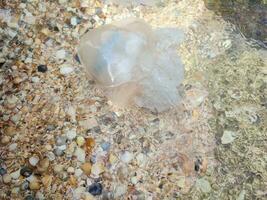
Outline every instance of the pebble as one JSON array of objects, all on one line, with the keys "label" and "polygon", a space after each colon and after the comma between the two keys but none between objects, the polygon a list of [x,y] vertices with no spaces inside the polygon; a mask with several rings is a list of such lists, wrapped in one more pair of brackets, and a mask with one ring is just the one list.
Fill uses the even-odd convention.
[{"label": "pebble", "polygon": [[11,178],[16,180],[17,179],[20,177],[20,170],[18,170],[10,174]]},{"label": "pebble", "polygon": [[33,83],[38,83],[40,81],[39,77],[32,77],[31,80]]},{"label": "pebble", "polygon": [[36,166],[39,161],[39,157],[37,156],[33,156],[29,158],[29,162],[32,166]]},{"label": "pebble", "polygon": [[75,129],[71,129],[71,130],[66,131],[65,136],[66,134],[67,139],[71,141],[76,138],[77,134]]},{"label": "pebble", "polygon": [[235,139],[235,133],[231,131],[226,131],[228,130],[224,131],[223,136],[221,138],[221,143],[223,144],[227,144],[232,143]]},{"label": "pebble", "polygon": [[23,199],[26,200],[35,200],[35,199],[32,195],[28,195]]},{"label": "pebble", "polygon": [[55,165],[53,169],[55,173],[59,174],[59,173],[63,171],[64,167],[64,166],[60,164],[56,164],[58,165]]},{"label": "pebble", "polygon": [[2,137],[1,142],[4,146],[5,145],[9,143],[11,139],[11,137],[10,136],[6,136],[6,135]]},{"label": "pebble", "polygon": [[81,165],[81,168],[86,175],[90,175],[91,173],[92,166],[91,163],[85,163]]},{"label": "pebble", "polygon": [[75,17],[71,17],[70,22],[72,26],[76,26],[78,24],[78,20],[77,17],[73,16]]},{"label": "pebble", "polygon": [[114,198],[116,199],[122,196],[126,193],[128,188],[127,185],[124,185],[120,184],[116,186],[114,193]]},{"label": "pebble", "polygon": [[137,163],[140,167],[144,167],[147,162],[147,158],[145,154],[141,153],[139,154],[138,154],[136,158],[137,162]]},{"label": "pebble", "polygon": [[39,191],[37,191],[35,195],[36,199],[41,200],[45,200],[46,199],[43,193]]},{"label": "pebble", "polygon": [[56,138],[56,145],[58,146],[65,145],[67,141],[67,137],[63,135],[59,136]]},{"label": "pebble", "polygon": [[9,145],[9,151],[15,151],[17,148],[17,143],[11,143],[13,144]]},{"label": "pebble", "polygon": [[54,153],[50,151],[51,152],[47,152],[46,157],[51,161],[55,160],[55,158],[56,158]]},{"label": "pebble", "polygon": [[37,171],[41,173],[43,173],[43,172],[47,171],[48,168],[50,164],[50,162],[48,158],[45,158],[39,162],[37,166]]},{"label": "pebble", "polygon": [[57,147],[54,151],[54,154],[57,156],[62,156],[64,153],[64,151],[58,148]]},{"label": "pebble", "polygon": [[203,178],[199,179],[196,181],[196,187],[200,189],[202,192],[207,193],[211,191],[211,187],[209,182]]},{"label": "pebble", "polygon": [[78,147],[77,147],[74,154],[77,158],[77,160],[81,162],[85,162],[85,157],[86,155],[84,150]]},{"label": "pebble", "polygon": [[85,144],[85,140],[84,137],[80,136],[78,136],[76,140],[77,145],[80,147],[84,145]]},{"label": "pebble", "polygon": [[29,180],[28,182],[27,180],[23,182],[20,187],[22,191],[23,190],[24,191],[29,189]]},{"label": "pebble", "polygon": [[8,174],[7,174],[3,175],[2,179],[3,177],[3,182],[6,184],[10,183],[12,179],[12,177]]},{"label": "pebble", "polygon": [[66,56],[66,51],[63,49],[59,50],[58,50],[55,55],[57,59],[64,59]]},{"label": "pebble", "polygon": [[92,183],[94,184],[90,185],[88,190],[90,194],[94,195],[95,196],[103,194],[102,193],[103,188],[101,184],[102,183]]},{"label": "pebble", "polygon": [[1,167],[0,170],[0,175],[2,176],[7,173],[7,170],[5,168]]},{"label": "pebble", "polygon": [[75,171],[76,170],[72,167],[68,167],[67,172],[71,174],[73,174]]},{"label": "pebble", "polygon": [[69,65],[65,64],[63,64],[60,68],[60,73],[63,75],[67,75],[73,72],[74,70],[74,68]]},{"label": "pebble", "polygon": [[36,178],[34,179],[30,182],[29,187],[31,190],[39,190],[40,188],[40,184]]},{"label": "pebble", "polygon": [[25,166],[26,167],[21,168],[20,173],[22,176],[27,177],[31,176],[32,175],[32,171],[29,167]]},{"label": "pebble", "polygon": [[102,143],[101,144],[101,148],[105,151],[109,151],[111,144],[108,142],[104,142]]},{"label": "pebble", "polygon": [[38,65],[37,70],[39,71],[37,72],[42,72],[43,73],[47,72],[48,68],[47,69],[47,65]]},{"label": "pebble", "polygon": [[104,172],[105,170],[105,168],[103,164],[99,162],[94,164],[93,164],[91,169],[91,173],[96,176],[98,176]]},{"label": "pebble", "polygon": [[79,168],[77,169],[76,169],[74,174],[76,177],[80,177],[83,173],[83,171]]},{"label": "pebble", "polygon": [[134,155],[131,153],[127,151],[126,151],[121,155],[120,159],[123,161],[121,162],[128,163],[134,158]]},{"label": "pebble", "polygon": [[45,188],[50,187],[52,183],[53,179],[54,178],[50,175],[45,175],[41,180],[41,181]]}]

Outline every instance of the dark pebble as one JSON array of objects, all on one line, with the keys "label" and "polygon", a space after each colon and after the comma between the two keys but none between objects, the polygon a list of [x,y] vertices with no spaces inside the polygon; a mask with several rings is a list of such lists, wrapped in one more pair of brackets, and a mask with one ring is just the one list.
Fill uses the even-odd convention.
[{"label": "dark pebble", "polygon": [[0,168],[0,175],[2,175],[2,176],[7,173],[7,170],[4,168]]},{"label": "dark pebble", "polygon": [[24,181],[21,185],[20,188],[22,188],[20,189],[24,191],[29,189],[29,181]]},{"label": "dark pebble", "polygon": [[35,199],[32,195],[28,195],[23,199],[26,200],[35,200]]},{"label": "dark pebble", "polygon": [[20,171],[20,174],[25,177],[27,177],[31,176],[32,172],[32,170],[28,167],[27,166],[23,167]]},{"label": "dark pebble", "polygon": [[81,64],[80,59],[77,53],[74,57],[75,60],[80,64]]},{"label": "dark pebble", "polygon": [[89,191],[88,189],[89,193],[90,193],[95,196],[97,195],[101,195],[102,191],[102,185],[99,183],[93,183],[93,184],[89,186]]},{"label": "dark pebble", "polygon": [[40,65],[36,68],[38,68],[38,72],[40,72],[45,73],[48,69],[46,65]]}]

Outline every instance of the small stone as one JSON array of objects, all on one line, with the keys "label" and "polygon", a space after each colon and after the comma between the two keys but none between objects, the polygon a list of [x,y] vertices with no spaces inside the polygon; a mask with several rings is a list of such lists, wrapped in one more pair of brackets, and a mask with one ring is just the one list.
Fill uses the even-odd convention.
[{"label": "small stone", "polygon": [[66,64],[63,64],[60,68],[60,73],[63,75],[67,75],[73,72],[74,70],[74,68]]},{"label": "small stone", "polygon": [[177,186],[181,188],[184,188],[186,185],[186,181],[185,177],[180,177],[177,182]]},{"label": "small stone", "polygon": [[75,171],[76,170],[72,167],[68,167],[67,172],[71,174],[73,174]]},{"label": "small stone", "polygon": [[15,180],[19,178],[20,176],[20,170],[18,170],[10,174],[11,178]]},{"label": "small stone", "polygon": [[78,21],[77,17],[73,16],[75,17],[73,17],[70,19],[70,23],[72,26],[76,26],[78,23]]},{"label": "small stone", "polygon": [[203,178],[199,179],[196,181],[196,187],[200,189],[202,192],[207,193],[211,191],[211,187],[209,182]]},{"label": "small stone", "polygon": [[44,194],[39,191],[37,191],[35,197],[36,195],[36,199],[41,200],[45,200],[46,199],[44,195]]},{"label": "small stone", "polygon": [[5,168],[1,167],[0,170],[0,175],[2,176],[7,173],[7,170]]},{"label": "small stone", "polygon": [[81,168],[86,175],[90,175],[91,173],[91,167],[92,169],[91,163],[84,163],[81,167]]},{"label": "small stone", "polygon": [[105,170],[105,168],[103,164],[99,162],[92,165],[91,173],[96,176],[98,176],[104,172]]},{"label": "small stone", "polygon": [[95,195],[93,196],[101,195],[102,194],[102,190],[103,188],[101,184],[102,183],[92,183],[94,184],[90,185],[88,190],[90,194]]},{"label": "small stone", "polygon": [[49,166],[50,162],[48,158],[46,158],[42,160],[38,163],[37,167],[37,171],[41,173],[45,172],[45,170],[46,172]]},{"label": "small stone", "polygon": [[26,200],[35,200],[35,199],[32,195],[28,195],[23,199]]},{"label": "small stone", "polygon": [[80,147],[84,145],[85,144],[85,140],[84,137],[80,136],[78,136],[76,140],[77,145]]},{"label": "small stone", "polygon": [[32,166],[36,166],[39,161],[39,157],[37,156],[32,156],[31,158],[30,156],[29,162]]},{"label": "small stone", "polygon": [[83,173],[83,171],[79,168],[77,169],[76,169],[74,174],[76,177],[80,177]]},{"label": "small stone", "polygon": [[127,151],[126,151],[121,155],[120,159],[125,163],[129,163],[134,157],[135,156],[131,153]]},{"label": "small stone", "polygon": [[40,184],[36,178],[34,179],[30,182],[29,187],[31,190],[39,190],[40,188]]},{"label": "small stone", "polygon": [[11,137],[10,136],[6,136],[6,135],[2,137],[1,142],[4,146],[5,145],[9,143],[11,139]]},{"label": "small stone", "polygon": [[70,182],[71,186],[77,187],[77,180],[75,176],[71,175],[69,179],[69,184]]},{"label": "small stone", "polygon": [[29,167],[25,166],[26,167],[21,168],[20,173],[22,176],[27,177],[31,176],[32,175],[32,171]]},{"label": "small stone", "polygon": [[56,145],[58,146],[65,145],[67,141],[67,137],[62,135],[63,136],[58,136],[56,139]]},{"label": "small stone", "polygon": [[14,143],[9,146],[9,151],[15,151],[17,148],[17,143]]},{"label": "small stone", "polygon": [[38,65],[37,70],[38,68],[38,72],[40,72],[44,73],[48,70],[47,65]]},{"label": "small stone", "polygon": [[111,144],[108,142],[104,142],[101,144],[101,148],[105,151],[109,151]]},{"label": "small stone", "polygon": [[23,182],[20,187],[22,191],[23,190],[24,191],[29,189],[29,180],[28,182],[27,180]]},{"label": "small stone", "polygon": [[88,118],[88,119],[81,121],[79,121],[79,125],[83,127],[83,128],[88,130],[93,128],[99,125],[98,124],[98,123],[96,119],[94,118]]},{"label": "small stone", "polygon": [[80,59],[77,53],[74,57],[75,61],[76,60],[80,65],[81,63]]},{"label": "small stone", "polygon": [[73,199],[82,199],[81,196],[82,198],[82,194],[86,192],[86,188],[84,187],[80,187],[76,188],[73,192]]},{"label": "small stone", "polygon": [[85,157],[86,155],[84,150],[78,147],[77,147],[74,154],[77,158],[77,160],[81,162],[85,162]]},{"label": "small stone", "polygon": [[120,184],[116,186],[114,193],[114,198],[116,198],[116,199],[122,196],[126,193],[128,188],[127,189],[127,185],[124,185]]},{"label": "small stone", "polygon": [[56,58],[59,59],[64,59],[66,56],[66,51],[63,49],[59,50],[56,52]]},{"label": "small stone", "polygon": [[135,185],[136,184],[138,183],[138,180],[136,176],[135,176],[131,178],[131,183]]},{"label": "small stone", "polygon": [[32,77],[31,80],[33,83],[38,83],[40,81],[39,77]]},{"label": "small stone", "polygon": [[51,161],[55,160],[55,158],[56,158],[54,153],[50,151],[51,152],[47,152],[46,157]]},{"label": "small stone", "polygon": [[65,133],[68,140],[71,141],[76,138],[77,134],[75,129],[71,129],[71,130],[66,131],[66,133]]},{"label": "small stone", "polygon": [[45,188],[47,188],[51,186],[53,179],[54,178],[50,175],[45,175],[41,180],[41,181]]},{"label": "small stone", "polygon": [[223,136],[221,138],[221,143],[223,144],[227,144],[232,143],[235,139],[235,133],[231,131],[226,131],[228,130],[224,131]]},{"label": "small stone", "polygon": [[63,171],[64,167],[64,166],[60,164],[56,164],[58,165],[55,165],[53,169],[55,173],[59,174],[60,173]]},{"label": "small stone", "polygon": [[64,153],[64,151],[58,148],[57,147],[54,151],[54,154],[57,156],[62,156]]},{"label": "small stone", "polygon": [[140,167],[144,167],[147,162],[147,158],[145,154],[141,153],[139,154],[138,154],[136,158],[137,162],[137,163]]},{"label": "small stone", "polygon": [[3,175],[2,179],[3,177],[3,182],[6,184],[10,183],[12,179],[10,175],[8,174],[7,174]]},{"label": "small stone", "polygon": [[18,122],[19,122],[21,118],[21,114],[19,113],[18,113],[14,115],[10,118],[13,123],[18,124]]}]

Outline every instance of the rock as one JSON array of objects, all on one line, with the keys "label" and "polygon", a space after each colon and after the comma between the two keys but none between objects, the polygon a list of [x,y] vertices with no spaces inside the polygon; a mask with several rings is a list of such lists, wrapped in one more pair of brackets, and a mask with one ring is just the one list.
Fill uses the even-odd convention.
[{"label": "rock", "polygon": [[67,141],[67,137],[63,135],[59,136],[56,138],[56,145],[58,146],[65,145]]},{"label": "rock", "polygon": [[67,130],[65,134],[68,140],[71,141],[76,138],[77,134],[75,129],[70,129],[72,130]]},{"label": "rock", "polygon": [[242,190],[239,194],[236,200],[245,200],[246,191],[244,190]]},{"label": "rock", "polygon": [[109,151],[111,144],[108,142],[104,142],[102,143],[101,144],[101,148],[105,151]]},{"label": "rock", "polygon": [[41,180],[42,183],[45,188],[47,188],[51,186],[53,179],[54,178],[50,175],[45,175]]},{"label": "rock", "polygon": [[211,191],[211,187],[209,182],[203,178],[199,179],[197,179],[196,183],[196,187],[200,189],[202,192],[207,193]]},{"label": "rock", "polygon": [[26,200],[35,200],[35,199],[32,195],[28,195],[23,199]]},{"label": "rock", "polygon": [[92,166],[91,163],[85,163],[81,165],[81,168],[85,174],[89,176],[91,174],[91,170]]},{"label": "rock", "polygon": [[25,177],[27,177],[31,176],[33,172],[32,171],[29,167],[25,166],[26,167],[22,167],[20,171],[20,174]]},{"label": "rock", "polygon": [[134,155],[131,153],[127,151],[126,151],[121,155],[120,159],[123,161],[121,162],[128,163],[134,158]]},{"label": "rock", "polygon": [[76,177],[80,177],[83,173],[83,171],[79,168],[77,169],[76,169],[74,174]]},{"label": "rock", "polygon": [[63,64],[60,68],[60,73],[63,75],[67,75],[73,72],[74,70],[74,68],[67,64]]},{"label": "rock", "polygon": [[12,178],[9,174],[4,174],[2,178],[4,183],[7,184],[11,182]]},{"label": "rock", "polygon": [[67,170],[68,173],[73,174],[75,171],[76,170],[72,167],[68,167]]},{"label": "rock", "polygon": [[50,162],[48,158],[45,158],[39,162],[37,166],[37,170],[39,173],[43,173],[46,172],[50,164]]},{"label": "rock", "polygon": [[29,158],[29,163],[32,165],[30,166],[34,166],[35,167],[39,161],[39,157],[37,156],[33,156]]},{"label": "rock", "polygon": [[227,144],[232,143],[235,139],[235,133],[231,131],[226,131],[228,130],[224,131],[223,135],[221,139],[221,143],[223,144]]},{"label": "rock", "polygon": [[10,174],[11,178],[16,180],[17,179],[20,177],[20,170],[18,170]]},{"label": "rock", "polygon": [[30,182],[29,187],[31,190],[39,190],[40,188],[40,184],[36,178],[35,178]]},{"label": "rock", "polygon": [[182,177],[179,178],[177,182],[177,186],[180,188],[184,188],[186,185],[186,178],[182,176]]},{"label": "rock", "polygon": [[2,176],[7,173],[7,170],[5,168],[1,167],[0,170],[0,175]]},{"label": "rock", "polygon": [[93,117],[91,118],[89,118],[85,120],[79,121],[79,125],[85,129],[89,130],[90,129],[94,128],[94,127],[98,126],[98,124],[97,120]]},{"label": "rock", "polygon": [[76,26],[78,23],[78,18],[74,16],[75,17],[71,17],[70,22],[70,23],[72,26]]},{"label": "rock", "polygon": [[9,136],[3,136],[1,140],[1,143],[4,145],[8,144],[11,140],[11,137]]},{"label": "rock", "polygon": [[51,152],[47,152],[46,157],[51,161],[55,160],[55,158],[56,158],[54,153],[50,151]]},{"label": "rock", "polygon": [[90,194],[92,194],[94,196],[101,195],[102,194],[102,190],[103,188],[101,184],[99,183],[92,183],[94,184],[90,185],[88,190]]},{"label": "rock", "polygon": [[114,198],[116,199],[124,195],[125,194],[126,194],[128,188],[127,185],[124,185],[120,184],[116,186],[114,193]]},{"label": "rock", "polygon": [[138,180],[136,176],[132,177],[131,178],[131,183],[135,185],[136,184],[138,183]]},{"label": "rock", "polygon": [[56,57],[56,59],[61,60],[59,59],[64,59],[66,56],[66,51],[63,49],[59,50],[58,50],[55,55]]},{"label": "rock", "polygon": [[17,148],[17,143],[11,143],[13,144],[9,145],[9,151],[15,151]]},{"label": "rock", "polygon": [[78,136],[76,140],[77,145],[80,147],[84,145],[85,144],[85,140],[84,137],[80,136]]},{"label": "rock", "polygon": [[28,182],[27,180],[23,182],[20,187],[22,191],[23,190],[24,191],[29,189],[29,180]]},{"label": "rock", "polygon": [[[54,154],[57,156],[62,156],[64,153],[64,151],[57,147],[54,151]],[[63,146],[65,146],[64,144]]]},{"label": "rock", "polygon": [[31,80],[33,83],[38,83],[40,81],[39,77],[32,77]]},{"label": "rock", "polygon": [[37,198],[35,199],[41,200],[45,200],[46,199],[43,193],[39,191],[37,191],[35,197]]},{"label": "rock", "polygon": [[85,157],[86,155],[84,150],[78,147],[77,147],[74,154],[77,158],[77,160],[83,163],[84,161],[85,163]]},{"label": "rock", "polygon": [[105,170],[105,168],[103,164],[99,162],[96,163],[92,165],[91,173],[96,176],[98,176],[104,172]]},{"label": "rock", "polygon": [[58,174],[62,172],[64,168],[64,165],[58,164],[56,165],[55,165],[53,169],[56,174]]},{"label": "rock", "polygon": [[81,199],[82,195],[82,194],[86,192],[86,188],[84,187],[80,187],[76,188],[73,192],[73,199]]},{"label": "rock", "polygon": [[144,167],[146,165],[147,161],[147,156],[145,154],[141,153],[139,154],[138,154],[136,158],[137,162],[137,163],[140,167]]},{"label": "rock", "polygon": [[44,73],[48,70],[47,65],[39,65],[37,66],[38,72],[40,72]]}]

